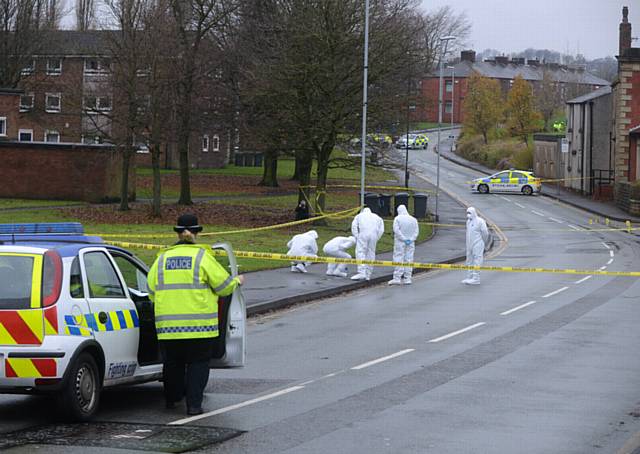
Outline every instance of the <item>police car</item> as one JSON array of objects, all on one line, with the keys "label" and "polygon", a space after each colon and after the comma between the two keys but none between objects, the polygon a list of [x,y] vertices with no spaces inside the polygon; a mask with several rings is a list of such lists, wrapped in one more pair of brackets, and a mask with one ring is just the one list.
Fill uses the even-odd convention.
[{"label": "police car", "polygon": [[514,170],[506,170],[487,177],[472,180],[470,188],[472,192],[478,192],[484,194],[491,192],[500,192],[521,193],[527,195],[541,192],[541,183],[540,179],[535,177],[533,173],[528,171]]},{"label": "police car", "polygon": [[[48,224],[0,224],[0,393],[24,394],[53,393],[69,418],[76,420],[86,420],[96,413],[102,388],[160,380],[162,368],[155,328],[153,304],[148,297],[146,265],[125,249],[107,245],[98,237],[84,235],[82,225],[75,223],[52,223]],[[210,368],[241,367],[245,363],[246,308],[239,286],[232,295],[219,300],[220,336],[216,339]],[[227,252],[231,276],[237,276],[237,264],[230,245],[222,243],[211,246]]]},{"label": "police car", "polygon": [[[396,148],[401,149],[407,149],[405,148],[414,149],[427,149],[429,140],[427,136],[422,134],[409,134],[407,142],[407,136],[403,135],[399,137],[396,143]],[[408,147],[406,146],[408,142]]]}]

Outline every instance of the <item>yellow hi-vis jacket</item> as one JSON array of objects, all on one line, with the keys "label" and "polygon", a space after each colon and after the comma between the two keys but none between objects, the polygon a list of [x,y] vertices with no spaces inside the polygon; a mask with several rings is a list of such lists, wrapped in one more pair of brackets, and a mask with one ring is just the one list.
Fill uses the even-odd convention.
[{"label": "yellow hi-vis jacket", "polygon": [[229,274],[216,260],[208,246],[193,244],[178,244],[162,252],[151,267],[148,276],[149,297],[154,302],[155,322],[158,340],[205,338],[218,337],[218,296],[225,296],[231,294],[239,283],[238,278],[232,278]]}]

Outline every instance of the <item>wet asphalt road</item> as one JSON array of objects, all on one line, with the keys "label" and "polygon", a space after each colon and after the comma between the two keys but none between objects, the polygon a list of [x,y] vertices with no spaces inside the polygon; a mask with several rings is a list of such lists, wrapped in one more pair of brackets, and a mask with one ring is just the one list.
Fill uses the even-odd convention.
[{"label": "wet asphalt road", "polygon": [[[633,452],[640,428],[640,336],[639,285],[634,278],[604,276],[483,272],[481,286],[470,287],[460,284],[464,272],[434,272],[418,277],[412,286],[376,288],[305,305],[250,321],[248,365],[244,369],[214,372],[202,417],[185,421],[184,410],[164,411],[160,384],[152,384],[106,392],[97,420],[226,428],[245,432],[240,436],[201,451],[233,453],[396,453],[413,452],[456,453],[595,453]],[[640,248],[637,237],[625,233],[590,231],[587,214],[540,196],[469,194],[465,182],[478,174],[441,159],[441,187],[475,207],[500,228],[505,239],[487,265],[505,266],[623,270],[640,270]],[[0,396],[0,431],[4,433],[51,422],[54,416],[46,398]],[[410,165],[422,178],[435,179],[435,154],[430,151],[410,151]],[[39,445],[42,452],[124,452],[108,448],[55,447]],[[6,452],[33,452],[38,446],[11,449]],[[420,179],[413,174],[411,183],[419,187]]]}]

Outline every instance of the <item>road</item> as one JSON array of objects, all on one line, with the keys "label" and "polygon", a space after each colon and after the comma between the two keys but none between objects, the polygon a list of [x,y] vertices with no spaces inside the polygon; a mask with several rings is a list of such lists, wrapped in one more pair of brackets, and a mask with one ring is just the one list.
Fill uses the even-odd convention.
[{"label": "road", "polygon": [[[215,372],[207,393],[204,416],[186,419],[182,410],[164,411],[160,384],[107,391],[97,421],[169,424],[173,426],[233,429],[244,433],[227,441],[201,449],[205,452],[244,453],[420,453],[634,453],[640,435],[640,358],[637,347],[640,343],[639,283],[633,278],[607,276],[481,272],[481,286],[462,286],[463,272],[437,271],[418,276],[412,286],[379,287],[300,306],[249,321],[249,363],[244,369]],[[625,233],[589,231],[588,215],[542,196],[469,194],[466,182],[477,173],[442,159],[441,163],[441,187],[474,207],[501,231],[502,238],[487,265],[604,270],[640,270],[640,249],[636,237]],[[0,432],[23,429],[50,422],[52,415],[45,398],[1,396],[0,401]],[[435,180],[435,153],[411,150],[412,183],[420,187],[421,178]],[[47,452],[87,452],[84,448],[47,446]],[[7,452],[27,452],[28,447],[18,447]],[[95,452],[123,452],[103,447]]]}]

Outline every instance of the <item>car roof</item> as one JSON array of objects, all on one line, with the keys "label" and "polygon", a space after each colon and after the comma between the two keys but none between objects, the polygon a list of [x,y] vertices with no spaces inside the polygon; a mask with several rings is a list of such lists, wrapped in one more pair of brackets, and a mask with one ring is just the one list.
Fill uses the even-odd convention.
[{"label": "car roof", "polygon": [[0,250],[9,251],[17,251],[22,248],[32,248],[33,252],[55,249],[62,257],[75,256],[79,250],[90,245],[104,245],[104,241],[100,237],[85,235],[82,225],[78,223],[32,223],[30,224],[0,224]]}]

